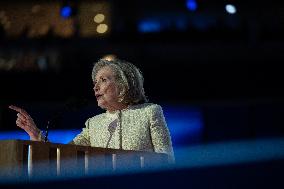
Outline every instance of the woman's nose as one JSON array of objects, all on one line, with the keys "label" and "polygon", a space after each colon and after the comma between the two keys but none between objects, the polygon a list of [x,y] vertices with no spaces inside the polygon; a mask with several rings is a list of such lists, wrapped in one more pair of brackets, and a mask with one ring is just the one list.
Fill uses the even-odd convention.
[{"label": "woman's nose", "polygon": [[99,85],[97,84],[95,84],[93,89],[94,89],[95,92],[99,91]]}]

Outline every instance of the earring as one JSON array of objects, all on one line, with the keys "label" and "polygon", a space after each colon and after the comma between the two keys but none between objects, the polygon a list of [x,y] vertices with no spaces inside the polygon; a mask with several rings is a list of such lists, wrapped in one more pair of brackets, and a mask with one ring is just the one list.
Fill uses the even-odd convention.
[{"label": "earring", "polygon": [[122,102],[124,98],[122,97],[118,99],[118,102]]}]

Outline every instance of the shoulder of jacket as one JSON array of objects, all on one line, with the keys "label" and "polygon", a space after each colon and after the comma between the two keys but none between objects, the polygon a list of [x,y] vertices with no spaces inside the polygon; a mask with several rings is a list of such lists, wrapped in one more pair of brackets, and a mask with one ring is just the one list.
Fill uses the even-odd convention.
[{"label": "shoulder of jacket", "polygon": [[143,103],[141,108],[148,112],[151,112],[162,111],[162,107],[160,105],[152,103]]},{"label": "shoulder of jacket", "polygon": [[154,110],[161,110],[162,108],[160,105],[152,103],[149,103],[147,107],[148,108]]}]

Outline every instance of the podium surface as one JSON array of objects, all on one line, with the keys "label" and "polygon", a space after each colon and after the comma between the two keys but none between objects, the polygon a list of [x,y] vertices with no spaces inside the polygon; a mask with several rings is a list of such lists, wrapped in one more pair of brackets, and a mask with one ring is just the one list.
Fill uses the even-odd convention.
[{"label": "podium surface", "polygon": [[5,176],[35,176],[48,173],[55,176],[73,174],[73,173],[85,175],[99,171],[113,171],[125,169],[141,169],[153,166],[157,163],[168,164],[168,155],[160,153],[124,150],[110,149],[86,146],[73,145],[69,144],[58,144],[54,143],[23,140],[2,140],[0,143],[0,169],[1,167],[0,175]]}]

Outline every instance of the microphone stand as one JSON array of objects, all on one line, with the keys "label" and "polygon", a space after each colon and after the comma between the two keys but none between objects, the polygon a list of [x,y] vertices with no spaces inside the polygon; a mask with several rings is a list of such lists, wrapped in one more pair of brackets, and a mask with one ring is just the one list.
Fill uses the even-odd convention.
[{"label": "microphone stand", "polygon": [[44,141],[45,142],[47,142],[48,138],[48,134],[49,130],[50,121],[48,120],[45,132]]},{"label": "microphone stand", "polygon": [[52,122],[55,122],[53,121],[60,117],[61,114],[62,116],[63,111],[60,112],[57,113],[57,114],[47,121],[47,125],[45,130],[44,141],[44,142],[48,142],[49,127],[50,127]]},{"label": "microphone stand", "polygon": [[80,100],[72,98],[73,99],[68,99],[70,100],[66,102],[62,111],[57,112],[54,116],[47,121],[47,125],[45,131],[44,142],[48,142],[48,139],[49,129],[52,123],[53,122],[57,119],[67,110],[75,111],[86,105],[87,105],[88,101],[85,99],[80,99]]}]

